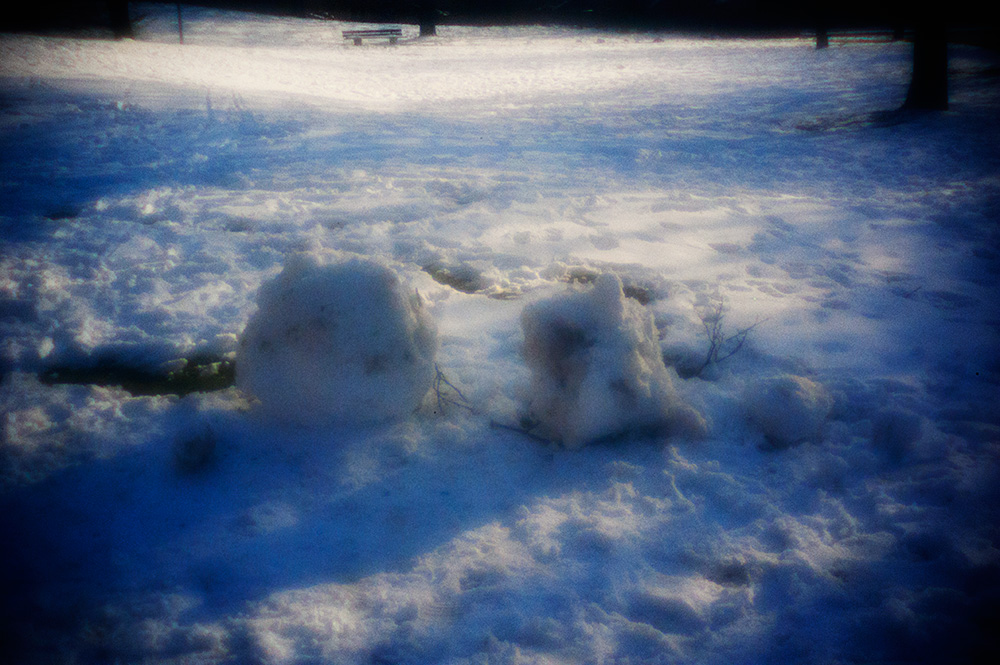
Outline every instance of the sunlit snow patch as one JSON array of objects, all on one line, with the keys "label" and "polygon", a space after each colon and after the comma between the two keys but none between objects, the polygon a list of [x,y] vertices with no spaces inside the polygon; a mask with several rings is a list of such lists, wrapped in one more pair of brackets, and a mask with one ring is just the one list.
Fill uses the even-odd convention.
[{"label": "sunlit snow patch", "polygon": [[407,416],[417,408],[434,379],[434,355],[437,347],[436,328],[416,293],[407,292],[394,272],[382,264],[357,258],[329,265],[312,253],[292,255],[278,276],[260,288],[257,311],[249,321],[240,340],[236,373],[236,386],[258,399],[264,412],[275,419],[306,425],[334,422],[377,422]]},{"label": "sunlit snow patch", "polygon": [[525,359],[532,371],[530,418],[537,421],[540,432],[572,448],[594,441],[628,434],[664,430],[677,426],[691,433],[704,429],[704,420],[676,397],[670,371],[665,366],[652,316],[643,306],[625,297],[621,281],[616,275],[606,274],[596,280],[592,289],[563,295],[529,305],[522,314]]}]

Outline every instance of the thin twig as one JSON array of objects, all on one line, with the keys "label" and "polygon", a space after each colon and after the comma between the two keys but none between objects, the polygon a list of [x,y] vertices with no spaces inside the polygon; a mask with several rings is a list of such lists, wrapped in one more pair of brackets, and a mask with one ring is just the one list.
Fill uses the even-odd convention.
[{"label": "thin twig", "polygon": [[[704,361],[693,376],[698,376],[713,363],[717,364],[733,356],[743,348],[749,332],[768,319],[761,319],[729,336],[724,335],[722,323],[726,311],[724,299],[718,295],[718,302],[715,307],[701,315],[702,322],[709,340],[709,348]],[[735,343],[728,352],[720,355],[725,347],[735,341]]]},{"label": "thin twig", "polygon": [[517,433],[527,437],[537,442],[552,445],[556,445],[556,442],[552,440],[533,433],[527,429],[520,427],[505,424],[491,419],[490,422],[490,427],[496,429],[501,429]]},{"label": "thin twig", "polygon": [[[439,413],[443,413],[446,403],[466,409],[471,413],[478,414],[476,410],[458,387],[448,380],[439,367],[435,365],[436,376],[433,382],[433,388],[435,392]],[[527,437],[535,441],[549,445],[555,445],[554,441],[531,432],[529,428],[509,425],[490,419],[490,427],[494,429],[501,429],[517,433]],[[452,391],[457,398],[447,395],[445,390]]]},{"label": "thin twig", "polygon": [[[469,401],[464,395],[461,390],[447,379],[441,371],[439,367],[435,365],[436,375],[433,384],[433,388],[435,392],[439,411],[443,413],[445,404],[451,404],[468,410],[474,414],[476,411]],[[445,394],[445,388],[449,389],[457,395],[457,399]]]}]

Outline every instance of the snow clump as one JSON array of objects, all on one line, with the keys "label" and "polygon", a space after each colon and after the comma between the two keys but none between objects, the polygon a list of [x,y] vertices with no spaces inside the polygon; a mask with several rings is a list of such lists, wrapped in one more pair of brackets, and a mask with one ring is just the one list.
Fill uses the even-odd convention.
[{"label": "snow clump", "polygon": [[794,375],[781,375],[754,382],[744,391],[744,403],[749,420],[761,430],[770,445],[776,448],[785,448],[804,442],[817,440],[821,436],[823,426],[833,407],[833,398],[822,385],[807,378]]},{"label": "snow clump", "polygon": [[532,373],[528,419],[538,424],[538,432],[571,448],[632,433],[647,433],[680,428],[696,434],[705,428],[704,419],[677,398],[671,375],[663,360],[656,329],[651,313],[638,302],[625,298],[621,280],[614,274],[599,276],[590,290],[564,294],[529,305],[521,314],[525,359]]},{"label": "snow clump", "polygon": [[917,414],[905,409],[891,407],[882,409],[874,415],[872,426],[872,441],[876,449],[880,450],[892,460],[898,462],[914,451],[923,433],[923,419]]},{"label": "snow clump", "polygon": [[265,414],[281,421],[305,425],[378,422],[405,417],[418,408],[435,377],[436,329],[418,294],[407,292],[392,269],[370,260],[354,259],[328,264],[312,253],[292,255],[279,275],[259,288],[257,312],[251,317],[240,339],[236,368],[236,387],[258,399]]}]

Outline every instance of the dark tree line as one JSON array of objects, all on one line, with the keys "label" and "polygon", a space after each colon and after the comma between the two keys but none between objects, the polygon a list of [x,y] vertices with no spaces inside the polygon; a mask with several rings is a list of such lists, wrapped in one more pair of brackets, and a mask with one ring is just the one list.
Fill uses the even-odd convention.
[{"label": "dark tree line", "polygon": [[[621,29],[665,29],[749,34],[800,33],[804,30],[815,30],[817,48],[827,48],[831,31],[861,27],[891,30],[896,39],[911,35],[914,43],[912,79],[904,107],[912,109],[945,109],[948,104],[947,80],[949,28],[976,26],[977,41],[996,47],[1000,42],[996,21],[981,5],[962,0],[939,6],[893,0],[875,3],[864,0],[841,0],[836,3],[805,3],[786,0],[232,0],[191,0],[190,4],[263,12],[307,16],[321,15],[342,20],[418,23],[421,36],[435,36],[438,25],[452,23],[551,23]],[[105,26],[117,38],[133,37],[128,0],[40,0],[17,11],[0,14],[0,30],[52,30]]]}]

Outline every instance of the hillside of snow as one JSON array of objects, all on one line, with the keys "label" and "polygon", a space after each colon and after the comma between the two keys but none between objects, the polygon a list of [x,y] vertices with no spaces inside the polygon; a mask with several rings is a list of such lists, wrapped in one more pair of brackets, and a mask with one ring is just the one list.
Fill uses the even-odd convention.
[{"label": "hillside of snow", "polygon": [[964,662],[993,651],[1000,590],[1000,229],[999,56],[970,47],[951,47],[951,110],[928,114],[897,113],[908,85],[911,45],[840,37],[818,52],[810,39],[746,40],[540,27],[442,27],[432,40],[406,25],[401,43],[353,45],[340,32],[358,25],[183,7],[184,45],[177,43],[176,5],[132,3],[135,41],[0,34],[0,609],[0,643],[15,663],[448,663],[690,663],[707,664]]}]

